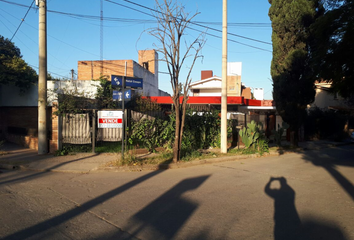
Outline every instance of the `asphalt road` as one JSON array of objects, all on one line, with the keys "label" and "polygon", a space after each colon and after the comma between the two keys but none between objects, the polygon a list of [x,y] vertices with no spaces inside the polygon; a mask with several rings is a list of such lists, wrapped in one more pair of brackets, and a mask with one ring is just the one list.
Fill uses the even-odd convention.
[{"label": "asphalt road", "polygon": [[354,240],[354,145],[308,151],[302,154],[286,154],[279,157],[266,157],[162,171],[126,172],[106,172],[83,174],[24,171],[3,171],[0,175],[0,239],[155,239],[305,239],[323,239]]}]

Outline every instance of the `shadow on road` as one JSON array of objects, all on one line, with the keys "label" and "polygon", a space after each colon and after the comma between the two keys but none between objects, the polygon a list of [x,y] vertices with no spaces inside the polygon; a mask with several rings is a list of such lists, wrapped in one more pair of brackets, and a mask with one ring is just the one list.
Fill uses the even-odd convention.
[{"label": "shadow on road", "polygon": [[[64,162],[58,164],[49,168],[44,171],[33,173],[35,174],[26,174],[29,172],[23,172],[26,176],[16,178],[9,180],[5,180],[5,178],[1,175],[0,181],[0,185],[3,184],[7,184],[11,183],[16,182],[27,180],[32,180],[42,176],[46,173],[51,172],[51,171],[56,169],[67,164],[74,163],[72,162],[77,162],[81,161],[95,157],[100,154],[94,154],[96,155],[92,155],[85,157],[79,158],[77,159]],[[52,157],[54,156],[50,156],[47,158]]]},{"label": "shadow on road", "polygon": [[163,171],[154,171],[138,178],[121,186],[114,189],[95,198],[60,215],[47,220],[12,234],[5,237],[3,240],[16,239],[24,239],[31,238],[31,240],[33,236],[40,236],[41,234],[45,234],[46,231],[55,227],[73,218],[114,197],[139,184],[157,175]]},{"label": "shadow on road", "polygon": [[151,203],[131,218],[132,225],[126,228],[131,229],[136,228],[133,230],[127,230],[135,236],[146,228],[152,231],[153,237],[147,237],[151,239],[172,239],[175,235],[198,207],[198,204],[191,201],[184,197],[183,196],[184,193],[197,189],[201,184],[209,178],[209,176],[203,176],[199,177],[191,178],[182,181]]},{"label": "shadow on road", "polygon": [[347,193],[354,201],[354,187],[350,180],[348,180],[339,170],[338,172],[337,166],[341,166],[354,167],[353,146],[345,146],[347,147],[332,148],[325,151],[306,151],[303,155],[303,159],[312,163],[313,165],[324,168],[337,182]]},{"label": "shadow on road", "polygon": [[[296,209],[295,202],[295,192],[288,184],[286,178],[282,177],[276,178],[271,177],[264,190],[268,196],[274,199],[274,240],[315,240],[319,239],[324,240],[347,240],[340,228],[333,223],[323,222],[313,219],[305,219],[301,220]],[[280,184],[280,188],[271,188],[272,183],[278,181]]]}]

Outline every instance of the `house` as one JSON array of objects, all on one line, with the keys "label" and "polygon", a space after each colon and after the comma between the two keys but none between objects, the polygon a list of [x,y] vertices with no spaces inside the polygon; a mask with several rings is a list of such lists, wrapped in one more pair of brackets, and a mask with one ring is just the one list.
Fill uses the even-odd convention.
[{"label": "house", "polygon": [[[139,92],[145,96],[169,96],[169,94],[163,91],[158,89],[158,56],[156,50],[143,50],[139,52],[139,64],[133,60],[115,60],[93,61],[78,61],[78,80],[70,81],[47,81],[47,94],[48,98],[47,119],[47,127],[50,152],[57,151],[60,145],[61,126],[60,119],[51,113],[56,111],[55,107],[52,103],[58,100],[58,94],[68,92],[80,91],[80,96],[90,99],[94,98],[97,91],[98,82],[92,79],[99,79],[102,74],[107,76],[110,81],[110,75],[125,75],[135,77],[143,78],[143,89]],[[19,94],[19,89],[15,86],[10,85],[0,86],[0,139],[4,139],[11,142],[34,149],[38,149],[38,86],[31,86],[24,94]]]},{"label": "house", "polygon": [[346,103],[344,98],[343,98],[338,94],[331,91],[332,84],[331,82],[323,81],[316,81],[315,84],[315,98],[314,102],[307,106],[310,111],[312,107],[313,108],[317,107],[321,109],[330,109],[328,108],[337,109],[343,109],[349,107]]},{"label": "house", "polygon": [[83,61],[78,61],[78,80],[89,80],[98,79],[102,76],[106,76],[109,81],[111,80],[111,75],[125,76],[132,77],[143,78],[143,87],[142,91],[136,91],[145,96],[168,96],[168,94],[158,88],[158,53],[154,50],[139,50],[138,53],[139,61],[138,63],[133,60],[121,60]]},{"label": "house", "polygon": [[[212,70],[207,70],[205,71],[201,71],[201,80],[191,83],[190,86],[191,96],[221,96],[222,82],[222,77],[214,76]],[[242,96],[242,88],[241,82],[241,74],[242,62],[231,62],[227,64],[228,68],[227,75],[227,96]]]},{"label": "house", "polygon": [[[241,81],[241,73],[242,63],[238,62],[228,63],[227,80],[227,93],[228,119],[235,119],[240,127],[246,125],[253,120],[263,124],[267,136],[271,135],[273,129],[276,129],[278,125],[282,126],[282,119],[276,110],[273,100],[264,100],[264,92],[262,88],[254,88],[252,94],[252,89],[243,85]],[[201,71],[201,80],[199,80],[190,84],[190,95],[187,104],[197,111],[202,111],[214,109],[219,110],[221,109],[221,100],[222,78],[214,75],[212,70],[208,70],[204,71]],[[164,106],[167,107],[172,104],[171,98],[165,97],[151,97],[151,99]]]}]

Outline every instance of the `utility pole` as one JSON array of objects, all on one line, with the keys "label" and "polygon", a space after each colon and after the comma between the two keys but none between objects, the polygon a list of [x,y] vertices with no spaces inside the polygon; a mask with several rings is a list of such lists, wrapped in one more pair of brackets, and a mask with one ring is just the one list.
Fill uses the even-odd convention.
[{"label": "utility pole", "polygon": [[71,71],[71,79],[73,82],[74,78],[74,69],[69,70]]},{"label": "utility pole", "polygon": [[101,63],[100,70],[100,77],[104,76],[103,75],[103,0],[100,0],[100,65]]},{"label": "utility pole", "polygon": [[47,18],[47,11],[46,0],[39,0],[39,61],[39,68],[38,91],[38,154],[44,154],[48,153],[47,125],[47,22],[46,24]]},{"label": "utility pole", "polygon": [[221,153],[227,153],[227,0],[223,0],[223,6],[222,37],[222,84],[221,105]]}]

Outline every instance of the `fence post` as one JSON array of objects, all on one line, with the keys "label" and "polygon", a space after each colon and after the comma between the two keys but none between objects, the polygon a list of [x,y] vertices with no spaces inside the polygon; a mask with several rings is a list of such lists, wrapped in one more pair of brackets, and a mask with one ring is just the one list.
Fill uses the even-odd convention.
[{"label": "fence post", "polygon": [[63,128],[63,115],[61,114],[59,114],[58,119],[58,150],[61,151],[63,147],[63,136],[62,132]]},{"label": "fence post", "polygon": [[96,111],[94,108],[92,111],[92,136],[91,134],[92,138],[91,140],[92,144],[92,153],[95,153],[95,145],[96,141],[95,143],[96,137]]}]

